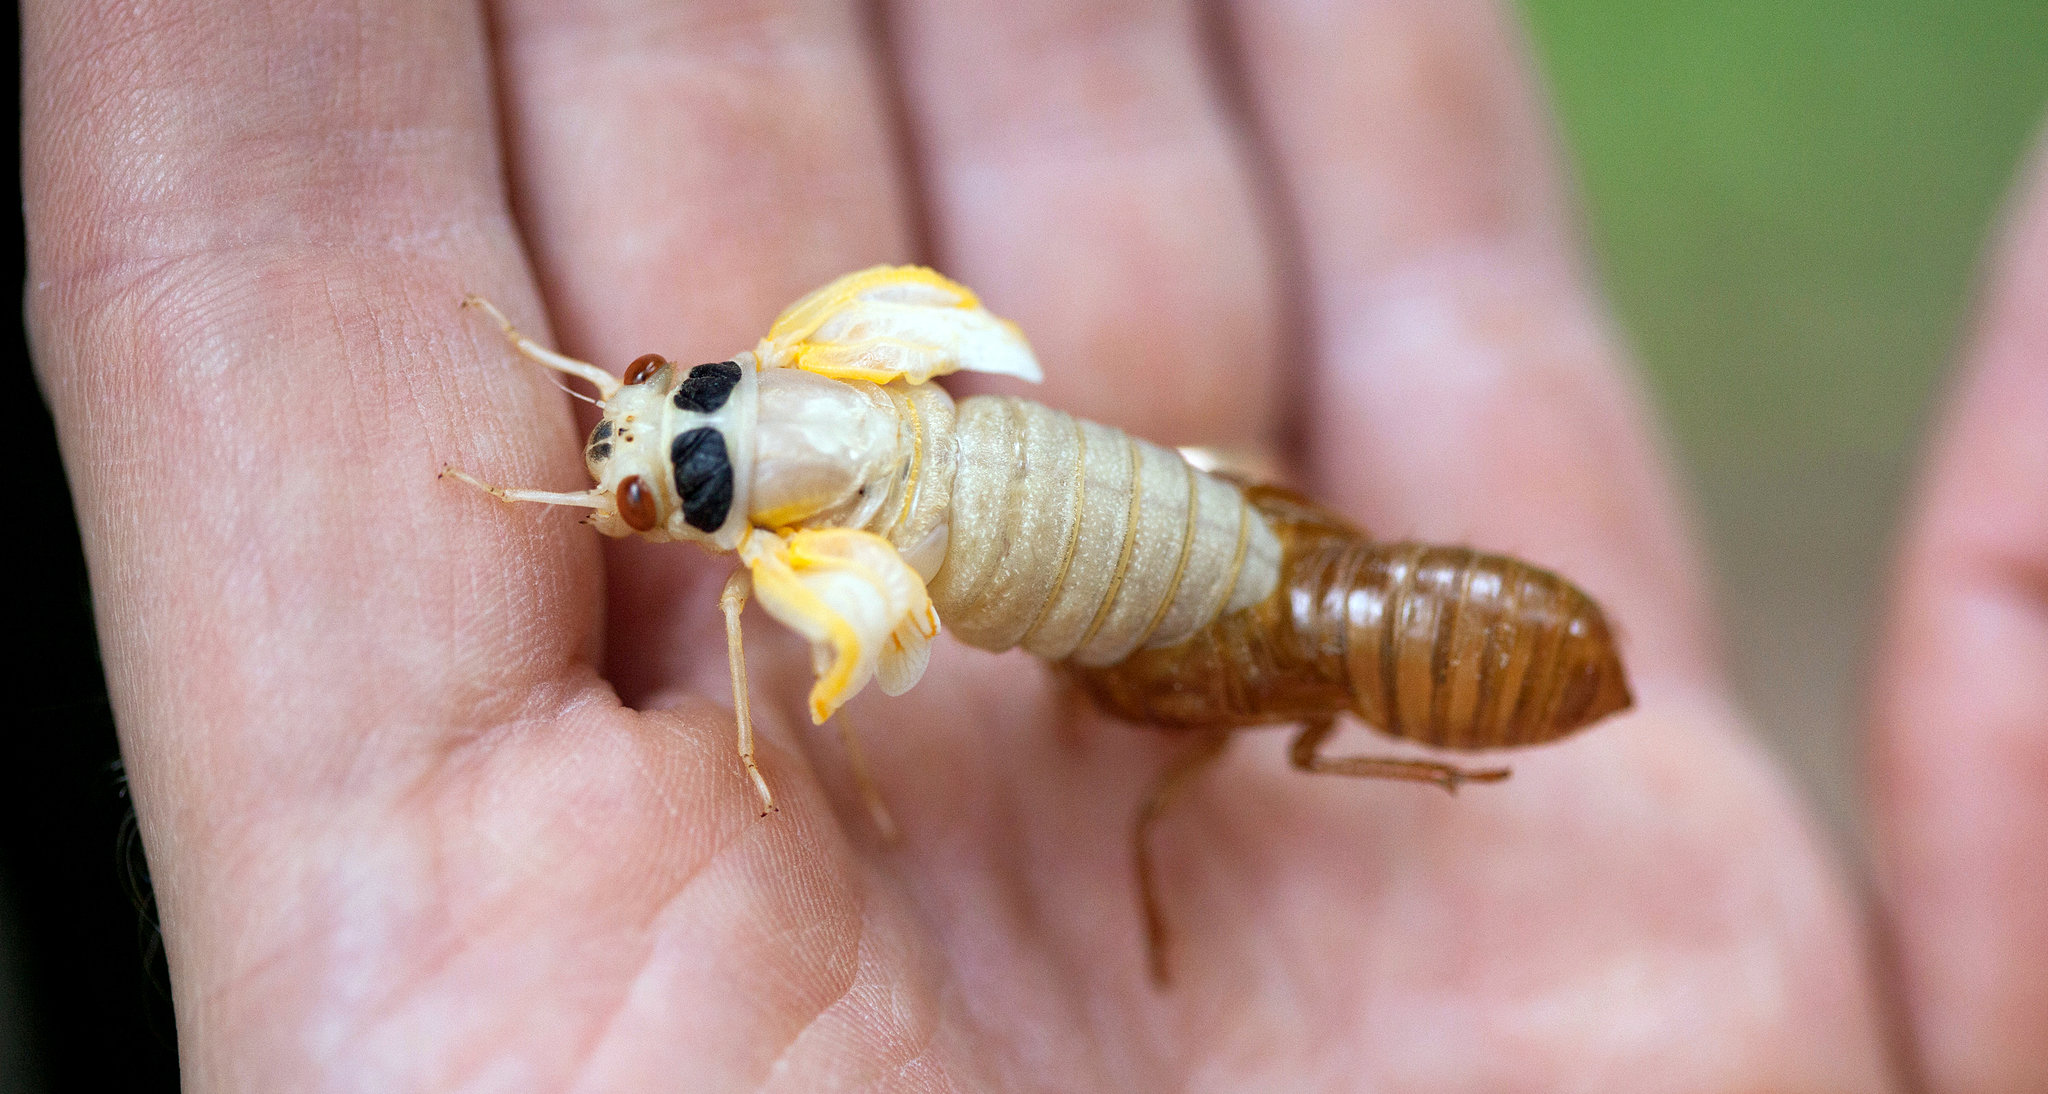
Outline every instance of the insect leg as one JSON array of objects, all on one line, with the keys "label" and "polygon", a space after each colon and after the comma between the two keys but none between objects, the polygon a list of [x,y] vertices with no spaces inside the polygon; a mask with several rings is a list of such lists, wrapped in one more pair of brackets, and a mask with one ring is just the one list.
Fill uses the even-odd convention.
[{"label": "insect leg", "polygon": [[519,332],[499,308],[480,295],[470,294],[463,299],[463,307],[481,310],[498,324],[507,340],[519,354],[544,367],[585,380],[597,388],[603,398],[608,399],[622,387],[621,381],[601,368],[542,347]]},{"label": "insect leg", "polygon": [[1134,855],[1144,927],[1149,971],[1154,984],[1163,987],[1171,981],[1168,960],[1169,931],[1157,893],[1155,871],[1151,856],[1150,835],[1152,827],[1167,808],[1176,801],[1197,776],[1221,756],[1229,740],[1229,730],[1213,730],[1205,733],[1163,773],[1149,792],[1138,813],[1133,834]]},{"label": "insect leg", "polygon": [[855,728],[843,711],[836,712],[832,721],[848,758],[850,769],[860,793],[880,836],[885,843],[897,843],[900,833],[874,780]]},{"label": "insect leg", "polygon": [[721,594],[720,607],[725,619],[730,670],[734,694],[739,756],[754,784],[762,803],[762,817],[776,810],[772,794],[755,760],[753,731],[750,716],[740,617],[751,590],[751,573],[745,567],[734,569]]},{"label": "insect leg", "polygon": [[1462,782],[1495,782],[1507,778],[1511,772],[1507,768],[1465,769],[1441,762],[1371,757],[1327,757],[1319,754],[1321,746],[1336,727],[1335,719],[1323,719],[1306,725],[1290,746],[1290,762],[1297,768],[1307,772],[1433,783],[1454,794]]}]

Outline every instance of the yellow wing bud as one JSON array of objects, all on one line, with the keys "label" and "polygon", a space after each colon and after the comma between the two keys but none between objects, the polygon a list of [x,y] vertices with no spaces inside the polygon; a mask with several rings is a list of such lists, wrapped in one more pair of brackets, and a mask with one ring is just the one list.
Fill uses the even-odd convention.
[{"label": "yellow wing bud", "polygon": [[930,640],[938,634],[939,620],[921,578],[884,538],[864,531],[832,528],[797,531],[784,537],[756,529],[741,546],[739,554],[751,571],[756,596],[774,618],[811,641],[816,679],[810,698],[812,718],[820,724],[878,674],[886,694],[901,694],[918,681],[928,660]]},{"label": "yellow wing bud", "polygon": [[878,266],[842,277],[804,297],[780,315],[756,351],[766,367],[793,367],[838,379],[865,380],[884,385],[897,377],[916,384],[959,370],[1014,376],[1034,383],[1043,379],[1039,366],[1019,328],[987,311],[971,291],[927,268]]}]

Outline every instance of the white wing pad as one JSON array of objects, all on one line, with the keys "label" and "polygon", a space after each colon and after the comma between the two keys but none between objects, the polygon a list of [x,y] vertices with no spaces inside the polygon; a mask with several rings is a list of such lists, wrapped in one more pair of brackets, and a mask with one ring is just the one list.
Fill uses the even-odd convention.
[{"label": "white wing pad", "polygon": [[1011,376],[1037,383],[1043,372],[1017,326],[986,311],[972,291],[927,268],[879,266],[841,277],[794,303],[779,316],[757,350],[764,367],[792,367],[842,380],[863,380],[881,384],[900,378],[914,384],[960,370]]},{"label": "white wing pad", "polygon": [[817,678],[810,695],[811,717],[820,724],[874,678],[878,676],[884,693],[894,696],[907,691],[922,675],[940,622],[922,580],[885,538],[864,531],[832,528],[796,531],[784,537],[757,528],[740,544],[739,555],[751,572],[755,596],[774,618],[811,641]]}]

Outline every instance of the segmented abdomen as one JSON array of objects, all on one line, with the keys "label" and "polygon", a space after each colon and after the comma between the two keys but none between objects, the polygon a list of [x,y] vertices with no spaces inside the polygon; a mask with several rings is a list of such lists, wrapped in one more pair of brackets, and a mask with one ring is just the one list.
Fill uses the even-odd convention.
[{"label": "segmented abdomen", "polygon": [[1301,573],[1288,589],[1307,612],[1295,625],[1313,627],[1319,655],[1341,673],[1355,714],[1392,735],[1442,747],[1471,749],[1529,744],[1554,739],[1628,703],[1606,622],[1590,598],[1560,577],[1513,559],[1463,548],[1353,541],[1320,556],[1321,573]]},{"label": "segmented abdomen", "polygon": [[1176,452],[1026,400],[983,395],[960,401],[951,431],[950,538],[943,566],[928,585],[944,626],[968,644],[995,651],[1020,646],[1039,656],[1085,664],[1112,664],[1145,647],[1179,643],[1217,618],[1264,600],[1278,584],[1280,545],[1273,532],[1235,485],[1196,471]]},{"label": "segmented abdomen", "polygon": [[1613,639],[1600,609],[1589,597],[1559,576],[1510,558],[1464,548],[1373,542],[1345,523],[1293,494],[1255,487],[1250,498],[1268,517],[1284,547],[1280,588],[1263,603],[1219,619],[1178,646],[1141,651],[1117,665],[1074,671],[1106,709],[1133,720],[1175,726],[1215,728],[1325,718],[1347,710],[1391,735],[1447,748],[1480,749],[1551,741],[1629,705],[1630,697]]}]

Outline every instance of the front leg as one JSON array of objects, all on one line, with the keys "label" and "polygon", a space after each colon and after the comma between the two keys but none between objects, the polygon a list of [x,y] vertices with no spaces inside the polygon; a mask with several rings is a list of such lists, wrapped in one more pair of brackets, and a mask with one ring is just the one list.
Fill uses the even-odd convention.
[{"label": "front leg", "polygon": [[495,322],[510,345],[522,356],[549,369],[584,380],[592,384],[604,399],[609,400],[622,386],[620,379],[594,365],[543,347],[518,331],[501,309],[480,295],[470,294],[463,299],[463,307],[482,311]]},{"label": "front leg", "polygon": [[734,697],[739,756],[754,784],[761,802],[763,817],[777,810],[772,794],[756,762],[742,639],[741,614],[751,590],[750,572],[742,567],[734,570],[721,592],[720,607],[725,619],[729,664]]}]

